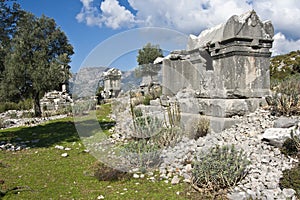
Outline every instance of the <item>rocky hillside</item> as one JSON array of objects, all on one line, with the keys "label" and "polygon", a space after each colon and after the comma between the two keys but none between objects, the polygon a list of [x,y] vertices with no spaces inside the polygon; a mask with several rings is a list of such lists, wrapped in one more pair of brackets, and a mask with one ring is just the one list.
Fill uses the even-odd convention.
[{"label": "rocky hillside", "polygon": [[275,79],[282,79],[292,74],[295,74],[300,73],[300,50],[296,51],[293,51],[287,54],[281,55],[276,56],[271,58],[271,63],[270,67],[271,77]]},{"label": "rocky hillside", "polygon": [[72,78],[70,80],[70,92],[71,94],[75,94],[77,96],[90,96],[90,94],[94,94],[97,88],[98,84],[99,81],[102,76],[103,72],[104,72],[109,69],[106,67],[84,67],[79,70],[78,73],[73,74]]},{"label": "rocky hillside", "polygon": [[[81,68],[79,72],[73,74],[71,79],[70,80],[70,93],[74,94],[77,96],[89,96],[95,93],[96,90],[98,86],[99,81],[102,79],[103,72],[107,71],[110,68],[106,67],[83,67],[85,68]],[[141,78],[136,78],[134,74],[134,71],[122,71],[122,80],[121,78],[122,86],[122,90],[124,91],[128,91],[128,90],[139,86],[142,80]]]}]

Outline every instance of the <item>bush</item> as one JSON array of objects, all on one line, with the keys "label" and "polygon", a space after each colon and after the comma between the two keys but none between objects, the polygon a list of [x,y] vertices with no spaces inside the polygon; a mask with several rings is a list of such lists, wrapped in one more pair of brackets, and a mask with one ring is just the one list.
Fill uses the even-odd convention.
[{"label": "bush", "polygon": [[26,99],[26,100],[18,102],[18,106],[20,110],[29,110],[33,108],[33,103],[32,99]]},{"label": "bush", "polygon": [[27,99],[23,101],[19,101],[18,103],[12,102],[1,102],[0,105],[0,113],[10,110],[28,110],[32,109],[32,101],[31,99]]},{"label": "bush", "polygon": [[134,131],[132,135],[131,136],[135,138],[149,138],[154,135],[155,135],[161,131],[163,124],[163,122],[159,119],[157,117],[147,116],[142,116],[140,117],[136,117],[133,122],[134,124]]},{"label": "bush", "polygon": [[243,151],[237,151],[233,145],[231,146],[225,146],[221,147],[217,146],[209,149],[207,155],[200,154],[198,158],[196,156],[192,173],[193,177],[193,186],[198,187],[205,188],[216,191],[234,186],[247,175],[247,167],[250,163],[245,157]]},{"label": "bush", "polygon": [[144,95],[143,104],[146,105],[150,105],[150,100],[151,102],[152,98],[150,95],[146,95],[145,97]]},{"label": "bush", "polygon": [[291,169],[283,171],[283,176],[280,180],[280,182],[279,184],[282,189],[285,188],[291,188],[295,190],[296,192],[297,197],[300,198],[300,165],[298,164],[297,166]]},{"label": "bush", "polygon": [[294,130],[291,131],[291,138],[289,138],[285,140],[281,149],[281,150],[285,155],[294,156],[299,156],[300,154],[300,127],[296,126]]},{"label": "bush", "polygon": [[182,130],[178,127],[173,127],[171,128],[163,128],[159,133],[154,136],[150,138],[150,141],[157,145],[161,148],[167,147],[169,146],[173,146],[181,140],[182,136]]},{"label": "bush", "polygon": [[281,82],[278,86],[274,87],[274,93],[275,94],[270,97],[266,98],[272,112],[277,115],[295,115],[300,114],[300,77],[298,76],[293,76]]},{"label": "bush", "polygon": [[143,115],[142,109],[140,108],[134,108],[133,111],[134,113],[134,117],[139,118],[137,117],[142,117]]},{"label": "bush", "polygon": [[298,154],[298,150],[296,144],[294,140],[290,138],[289,138],[285,140],[281,149],[281,152],[286,155],[290,156],[294,156]]},{"label": "bush", "polygon": [[202,116],[199,118],[193,119],[189,125],[189,130],[188,130],[190,139],[194,139],[197,140],[198,138],[203,137],[207,135],[210,129],[210,120],[207,118]]},{"label": "bush", "polygon": [[21,118],[33,118],[35,116],[34,113],[35,112],[29,111],[24,111],[22,114]]},{"label": "bush", "polygon": [[158,166],[160,162],[160,150],[158,146],[158,145],[152,143],[144,139],[139,140],[135,141],[130,141],[120,147],[120,151],[123,156],[131,167],[140,169],[143,174],[149,168],[154,168]]}]

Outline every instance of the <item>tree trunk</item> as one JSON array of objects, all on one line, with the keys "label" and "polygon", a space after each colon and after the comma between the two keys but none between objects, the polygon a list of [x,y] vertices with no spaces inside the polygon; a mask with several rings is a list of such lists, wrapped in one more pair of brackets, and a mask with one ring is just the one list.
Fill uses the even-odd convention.
[{"label": "tree trunk", "polygon": [[39,92],[35,92],[33,93],[34,109],[34,116],[37,117],[41,117],[42,114],[40,105]]}]

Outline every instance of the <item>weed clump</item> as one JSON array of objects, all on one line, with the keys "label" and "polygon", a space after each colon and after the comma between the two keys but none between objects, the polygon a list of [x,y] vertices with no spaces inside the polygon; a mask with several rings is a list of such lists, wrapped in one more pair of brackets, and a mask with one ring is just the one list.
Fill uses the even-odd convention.
[{"label": "weed clump", "polygon": [[201,137],[205,137],[208,133],[210,129],[210,120],[208,118],[201,116],[202,117],[193,119],[189,125],[189,131],[188,129],[189,134],[189,138],[191,139],[195,139],[196,140],[200,138]]},{"label": "weed clump", "polygon": [[245,157],[243,151],[237,151],[233,145],[231,146],[223,146],[221,147],[217,146],[209,149],[207,154],[202,154],[196,157],[192,174],[193,176],[193,186],[197,188],[203,188],[214,191],[218,191],[224,189],[234,186],[246,176],[247,172],[247,167],[250,163]]},{"label": "weed clump", "polygon": [[269,105],[271,111],[275,114],[280,116],[281,115],[299,115],[300,113],[300,77],[298,76],[292,76],[284,80],[275,87],[272,89],[274,90],[274,94],[266,99],[266,100]]},{"label": "weed clump", "polygon": [[283,176],[280,180],[280,182],[279,184],[281,188],[291,188],[295,190],[296,192],[297,197],[300,198],[300,165],[298,164],[299,165],[291,169],[283,171]]},{"label": "weed clump", "polygon": [[300,127],[298,126],[296,126],[294,130],[291,131],[291,138],[288,138],[285,140],[281,149],[282,153],[289,156],[299,156],[300,158],[300,134],[299,136],[300,131]]}]

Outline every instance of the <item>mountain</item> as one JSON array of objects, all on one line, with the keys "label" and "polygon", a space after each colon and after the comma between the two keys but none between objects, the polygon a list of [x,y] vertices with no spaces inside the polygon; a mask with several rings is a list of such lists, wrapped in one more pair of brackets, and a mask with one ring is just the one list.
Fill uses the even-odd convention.
[{"label": "mountain", "polygon": [[71,79],[69,81],[70,89],[70,93],[72,94],[80,97],[91,96],[95,94],[96,90],[98,87],[99,79],[100,81],[103,74],[103,72],[107,71],[109,68],[105,67],[82,67],[78,72],[73,74]]},{"label": "mountain", "polygon": [[[69,81],[70,89],[70,93],[79,97],[92,96],[94,95],[99,85],[99,83],[103,78],[103,72],[107,72],[110,68],[106,67],[85,67],[80,69],[78,73],[74,73]],[[122,75],[121,82],[122,90],[126,92],[127,91],[131,89],[138,88],[141,83],[142,79],[140,78],[136,78],[133,70],[129,71],[122,71]]]}]

